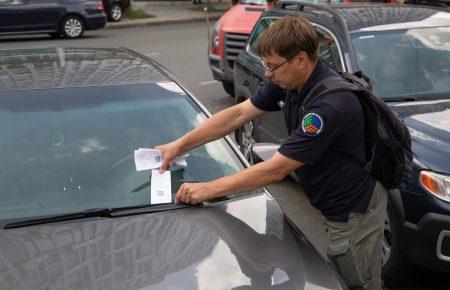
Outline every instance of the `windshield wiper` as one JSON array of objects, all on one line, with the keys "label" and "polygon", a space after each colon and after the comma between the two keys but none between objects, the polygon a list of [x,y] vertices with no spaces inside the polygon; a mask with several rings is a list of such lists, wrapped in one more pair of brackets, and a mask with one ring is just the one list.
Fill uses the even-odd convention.
[{"label": "windshield wiper", "polygon": [[[167,203],[165,204],[148,204],[136,206],[117,208],[99,208],[91,209],[75,213],[57,215],[41,218],[32,219],[9,223],[4,226],[4,229],[9,229],[43,224],[66,221],[80,219],[96,217],[106,217],[111,218],[123,216],[158,212],[163,211],[174,210],[182,208],[193,207],[192,205],[186,204],[179,204]],[[204,203],[202,203],[196,206],[200,206]]]},{"label": "windshield wiper", "polygon": [[402,102],[411,101],[415,101],[418,99],[414,97],[405,96],[403,97],[390,97],[382,98],[383,101],[388,102]]},{"label": "windshield wiper", "polygon": [[108,208],[94,208],[96,209],[91,209],[75,213],[63,214],[46,217],[42,218],[32,219],[9,223],[4,226],[4,229],[18,228],[21,227],[36,225],[48,223],[58,222],[78,219],[94,217],[112,217],[113,210]]}]

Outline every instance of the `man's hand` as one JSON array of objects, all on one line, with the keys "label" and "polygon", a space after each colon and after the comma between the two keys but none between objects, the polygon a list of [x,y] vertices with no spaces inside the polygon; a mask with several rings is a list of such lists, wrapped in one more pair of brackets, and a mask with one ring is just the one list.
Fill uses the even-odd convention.
[{"label": "man's hand", "polygon": [[210,183],[204,182],[202,183],[186,183],[182,184],[177,193],[175,197],[175,204],[182,203],[190,204],[194,205],[203,201],[211,199],[215,197],[215,194],[212,187]]},{"label": "man's hand", "polygon": [[169,143],[155,147],[156,150],[160,151],[163,155],[163,161],[159,171],[160,174],[164,173],[166,169],[170,166],[174,166],[174,164],[170,162],[175,158],[183,153],[180,147],[177,142],[178,141],[174,141]]}]

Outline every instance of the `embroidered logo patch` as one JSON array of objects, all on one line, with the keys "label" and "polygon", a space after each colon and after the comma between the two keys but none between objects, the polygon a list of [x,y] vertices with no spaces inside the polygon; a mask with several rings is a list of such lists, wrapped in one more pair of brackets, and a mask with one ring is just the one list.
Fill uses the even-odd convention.
[{"label": "embroidered logo patch", "polygon": [[315,113],[308,113],[303,117],[302,124],[302,129],[304,133],[308,135],[313,136],[317,135],[321,133],[323,129],[323,120],[321,116]]}]

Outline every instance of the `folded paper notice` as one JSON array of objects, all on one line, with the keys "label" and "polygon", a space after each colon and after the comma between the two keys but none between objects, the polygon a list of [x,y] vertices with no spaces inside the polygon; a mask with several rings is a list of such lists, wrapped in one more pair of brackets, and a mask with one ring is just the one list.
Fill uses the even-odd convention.
[{"label": "folded paper notice", "polygon": [[[159,168],[162,165],[163,157],[162,153],[158,150],[145,148],[140,148],[134,151],[134,159],[137,172],[138,171],[153,169]],[[187,163],[185,159],[188,155],[186,154],[181,156],[177,157],[171,161],[178,165],[183,166],[187,166]]]},{"label": "folded paper notice", "polygon": [[151,204],[172,203],[171,184],[171,171],[166,171],[161,175],[158,170],[152,170],[151,181]]}]

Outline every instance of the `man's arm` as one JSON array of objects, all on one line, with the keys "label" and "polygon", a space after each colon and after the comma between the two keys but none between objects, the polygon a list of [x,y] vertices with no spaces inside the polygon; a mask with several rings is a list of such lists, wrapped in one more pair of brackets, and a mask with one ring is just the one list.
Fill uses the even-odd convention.
[{"label": "man's arm", "polygon": [[246,101],[221,111],[215,114],[199,126],[179,139],[182,146],[182,152],[185,152],[198,146],[205,144],[223,137],[234,131],[251,120],[265,113],[265,112],[255,107],[248,98]]},{"label": "man's arm", "polygon": [[164,156],[164,160],[160,170],[162,173],[168,166],[170,161],[179,155],[187,151],[196,147],[218,139],[236,130],[244,124],[265,113],[265,111],[259,109],[253,105],[249,99],[241,103],[221,111],[215,114],[199,126],[173,142],[154,148],[161,151]]},{"label": "man's arm", "polygon": [[277,152],[270,160],[259,163],[248,168],[233,175],[224,177],[210,182],[202,183],[186,183],[181,186],[175,197],[175,203],[188,203],[195,204],[202,201],[235,193],[250,191],[281,180],[288,174],[304,165],[303,163],[289,158]]}]

